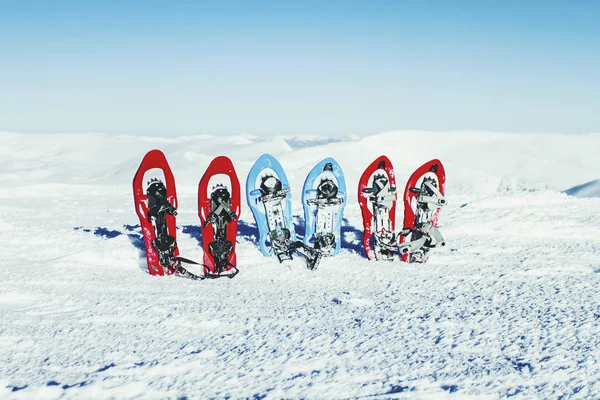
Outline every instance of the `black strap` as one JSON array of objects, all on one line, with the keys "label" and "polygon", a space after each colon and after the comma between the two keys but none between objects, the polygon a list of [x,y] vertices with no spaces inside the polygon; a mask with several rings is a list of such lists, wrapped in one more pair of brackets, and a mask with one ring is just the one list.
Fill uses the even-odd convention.
[{"label": "black strap", "polygon": [[301,254],[306,260],[307,264],[307,268],[311,270],[315,270],[319,265],[322,255],[321,251],[312,248],[306,245],[301,241],[297,241],[289,244],[288,247],[290,251],[295,251]]},{"label": "black strap", "polygon": [[235,272],[231,274],[212,274],[206,273],[202,276],[194,274],[188,271],[182,265],[181,267],[181,262],[203,266],[207,271],[208,266],[183,257],[178,256],[173,259],[180,262],[174,265],[175,269],[183,276],[196,280],[215,279],[224,277],[233,278],[239,273],[239,269],[229,262],[227,262],[227,266],[231,266]]}]

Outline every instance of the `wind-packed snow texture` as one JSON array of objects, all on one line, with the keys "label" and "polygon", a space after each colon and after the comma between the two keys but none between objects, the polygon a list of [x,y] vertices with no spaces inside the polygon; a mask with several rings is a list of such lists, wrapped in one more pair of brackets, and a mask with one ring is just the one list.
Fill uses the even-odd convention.
[{"label": "wind-packed snow texture", "polygon": [[[0,133],[0,241],[3,250],[0,259],[0,399],[111,398],[245,398],[264,399],[294,398],[329,399],[368,398],[446,399],[471,398],[598,398],[600,387],[600,198],[571,196],[564,191],[600,179],[600,135],[522,134],[461,132],[442,133],[401,131],[345,140],[293,137],[258,138],[249,136],[157,138],[92,134],[77,135]],[[291,182],[294,216],[301,216],[300,191],[307,173],[321,158],[334,157],[344,169],[349,190],[341,255],[323,260],[318,270],[309,272],[301,258],[282,264],[259,253],[253,217],[244,201],[237,250],[240,273],[236,278],[199,282],[177,277],[148,276],[130,182],[144,154],[155,147],[165,152],[175,176],[179,198],[178,240],[182,256],[202,260],[196,191],[200,178],[213,157],[224,154],[233,160],[243,184],[251,166],[262,153],[271,153],[280,160]],[[399,188],[419,165],[436,157],[446,165],[448,206],[442,210],[439,224],[448,246],[433,251],[427,265],[367,261],[361,250],[361,219],[356,194],[359,176],[372,160],[385,153],[394,164]],[[294,217],[300,237],[304,229],[301,217]]]}]

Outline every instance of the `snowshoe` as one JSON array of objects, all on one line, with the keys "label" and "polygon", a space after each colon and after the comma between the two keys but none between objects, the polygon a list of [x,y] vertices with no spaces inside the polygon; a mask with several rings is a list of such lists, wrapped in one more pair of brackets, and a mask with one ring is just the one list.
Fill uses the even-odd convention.
[{"label": "snowshoe", "polygon": [[446,179],[445,170],[440,160],[434,159],[424,164],[413,173],[407,183],[404,194],[404,222],[403,229],[399,234],[398,250],[404,262],[427,262],[429,255],[429,249],[444,246],[445,242],[442,235],[437,227],[439,215],[441,208],[446,205],[445,190],[445,183]]},{"label": "snowshoe", "polygon": [[213,278],[225,276],[231,278],[238,273],[236,253],[235,251],[238,220],[241,212],[240,199],[240,185],[231,160],[224,156],[219,156],[212,161],[199,183],[198,190],[198,212],[201,223],[204,254],[204,265],[206,277]]},{"label": "snowshoe", "polygon": [[308,175],[305,181],[302,194],[302,201],[304,209],[306,228],[305,235],[303,240],[305,245],[311,247],[324,256],[333,256],[339,253],[341,246],[341,229],[343,214],[346,203],[346,189],[343,171],[337,162],[331,158],[326,158],[316,165]]},{"label": "snowshoe", "polygon": [[[181,262],[197,264],[197,263],[179,256],[179,251],[176,240],[176,232],[177,198],[174,177],[163,153],[159,150],[152,150],[145,155],[135,176],[133,182],[134,200],[136,212],[139,218],[146,249],[146,257],[149,273],[153,275],[169,275],[176,272],[184,276],[195,279],[203,279],[191,273],[181,266]],[[149,178],[145,190],[143,182]]]},{"label": "snowshoe", "polygon": [[363,173],[359,181],[358,190],[358,197],[362,215],[364,231],[363,238],[363,245],[367,258],[379,260],[393,260],[394,253],[397,249],[395,230],[395,214],[397,197],[395,177],[392,164],[388,158],[382,155],[371,163]]}]

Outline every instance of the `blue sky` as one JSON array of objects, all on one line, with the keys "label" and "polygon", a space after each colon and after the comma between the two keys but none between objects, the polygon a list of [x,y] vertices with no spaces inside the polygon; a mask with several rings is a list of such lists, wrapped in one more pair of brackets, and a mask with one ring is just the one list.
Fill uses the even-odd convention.
[{"label": "blue sky", "polygon": [[321,134],[326,135],[371,134],[393,129],[469,130],[577,132],[600,132],[600,1],[491,1],[260,1],[36,1],[0,0],[0,130],[35,132],[94,132],[171,135],[204,133],[219,134]]}]

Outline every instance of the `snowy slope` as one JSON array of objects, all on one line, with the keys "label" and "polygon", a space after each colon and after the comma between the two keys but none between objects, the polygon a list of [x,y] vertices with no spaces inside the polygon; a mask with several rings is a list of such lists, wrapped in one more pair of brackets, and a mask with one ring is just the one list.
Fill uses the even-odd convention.
[{"label": "snowy slope", "polygon": [[592,181],[576,186],[565,191],[568,195],[580,197],[600,197],[600,178]]},{"label": "snowy slope", "polygon": [[[600,135],[522,134],[477,132],[431,132],[401,131],[344,140],[309,137],[195,136],[168,138],[99,135],[44,135],[0,132],[0,242],[4,251],[0,263],[0,398],[18,399],[45,398],[305,398],[328,399],[363,398],[595,398],[600,389],[600,198],[571,196],[581,184],[596,188],[600,172]],[[331,155],[343,166],[349,189],[342,255],[323,261],[318,271],[307,271],[301,258],[281,265],[273,258],[263,258],[255,243],[256,227],[244,200],[238,248],[239,277],[201,283],[176,277],[155,278],[146,274],[130,183],[145,152],[156,147],[164,151],[175,175],[179,197],[178,240],[182,256],[201,260],[196,192],[199,179],[213,157],[223,154],[231,157],[243,181],[256,158],[267,151],[277,157],[286,170],[292,187],[295,215],[301,215],[300,192],[305,176],[319,160]],[[448,206],[442,212],[439,225],[449,245],[433,252],[427,265],[369,262],[360,251],[361,219],[356,197],[357,179],[370,162],[383,153],[393,161],[400,188],[415,168],[432,158],[440,158],[447,169]]]}]

